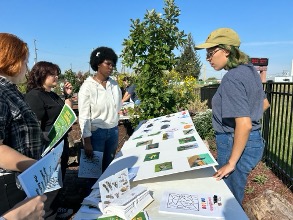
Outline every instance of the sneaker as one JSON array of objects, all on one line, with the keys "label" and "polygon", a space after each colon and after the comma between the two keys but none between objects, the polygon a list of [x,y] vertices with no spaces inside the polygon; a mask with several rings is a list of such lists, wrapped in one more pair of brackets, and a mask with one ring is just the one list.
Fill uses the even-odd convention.
[{"label": "sneaker", "polygon": [[65,208],[61,208],[61,207],[57,209],[57,214],[56,218],[59,219],[68,219],[73,213],[73,209]]}]

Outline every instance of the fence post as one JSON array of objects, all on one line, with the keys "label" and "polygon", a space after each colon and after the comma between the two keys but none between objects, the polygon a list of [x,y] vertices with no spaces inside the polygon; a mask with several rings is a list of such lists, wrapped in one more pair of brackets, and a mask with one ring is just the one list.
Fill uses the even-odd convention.
[{"label": "fence post", "polygon": [[[270,122],[271,111],[269,107],[264,113],[263,118],[263,135],[262,135],[265,141],[264,155],[264,159],[266,159],[267,153],[270,151],[267,149],[270,145],[269,140]],[[272,96],[272,89],[273,81],[267,81],[265,89],[265,92],[267,96],[267,98],[270,104],[271,104]]]}]

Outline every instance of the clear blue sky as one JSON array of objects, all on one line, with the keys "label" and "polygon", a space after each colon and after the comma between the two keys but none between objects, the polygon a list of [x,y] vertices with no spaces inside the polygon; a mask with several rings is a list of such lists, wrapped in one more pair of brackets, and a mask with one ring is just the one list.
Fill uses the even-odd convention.
[{"label": "clear blue sky", "polygon": [[[35,56],[34,45],[36,39],[37,55],[37,61],[45,60],[53,62],[59,65],[63,72],[72,67],[72,71],[89,71],[88,61],[92,49],[101,46],[108,46],[113,48],[118,55],[122,52],[122,41],[129,36],[130,26],[130,19],[143,19],[147,10],[153,9],[163,14],[164,0],[110,0],[104,1],[96,0],[0,0],[0,32],[7,32],[15,34],[29,44],[30,52],[29,67],[33,65]],[[201,43],[205,40],[210,32],[219,27],[229,27],[234,29],[238,32],[242,43],[240,48],[251,57],[262,57],[269,58],[268,75],[282,74],[284,70],[290,71],[293,57],[293,0],[272,1],[264,0],[259,1],[251,0],[236,1],[232,0],[212,0],[208,1],[202,0],[174,0],[181,11],[178,27],[187,34],[191,33],[196,44]],[[215,72],[205,61],[205,50],[199,52],[201,60],[206,67],[206,77],[215,77],[220,78],[225,72]],[[121,69],[120,60],[117,69]]]}]

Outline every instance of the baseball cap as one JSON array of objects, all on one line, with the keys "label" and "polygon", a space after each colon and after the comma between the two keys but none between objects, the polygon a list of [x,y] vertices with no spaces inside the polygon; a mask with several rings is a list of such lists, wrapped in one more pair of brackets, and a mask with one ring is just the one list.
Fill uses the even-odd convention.
[{"label": "baseball cap", "polygon": [[206,40],[205,43],[201,44],[195,46],[196,49],[201,49],[214,47],[220,44],[227,45],[235,46],[239,47],[240,45],[240,39],[238,35],[233,29],[229,28],[219,28],[210,33],[210,34]]}]

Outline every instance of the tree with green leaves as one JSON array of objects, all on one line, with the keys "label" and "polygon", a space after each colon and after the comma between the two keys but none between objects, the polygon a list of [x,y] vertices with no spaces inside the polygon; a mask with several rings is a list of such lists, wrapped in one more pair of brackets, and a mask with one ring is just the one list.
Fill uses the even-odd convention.
[{"label": "tree with green leaves", "polygon": [[64,80],[66,80],[71,83],[73,88],[73,92],[76,93],[78,92],[80,87],[82,83],[80,79],[76,73],[75,73],[70,69],[68,70],[66,70],[64,74]]},{"label": "tree with green leaves", "polygon": [[202,64],[196,50],[194,49],[195,47],[195,45],[191,34],[188,34],[187,44],[183,46],[183,51],[181,55],[178,60],[175,70],[180,73],[180,75],[184,78],[187,76],[192,76],[198,80],[199,76],[200,76],[200,72],[202,65]]},{"label": "tree with green leaves", "polygon": [[124,48],[122,52],[123,64],[134,69],[137,75],[136,86],[136,92],[141,102],[136,113],[139,114],[140,120],[152,118],[172,113],[177,111],[176,104],[176,98],[173,94],[174,92],[173,88],[169,86],[168,82],[164,80],[165,72],[171,71],[175,65],[176,61],[175,55],[173,51],[186,43],[186,36],[183,31],[179,31],[177,25],[179,22],[180,9],[175,5],[174,0],[165,0],[164,14],[157,13],[154,9],[146,12],[143,21],[131,19],[131,26],[130,35],[123,43]]}]

